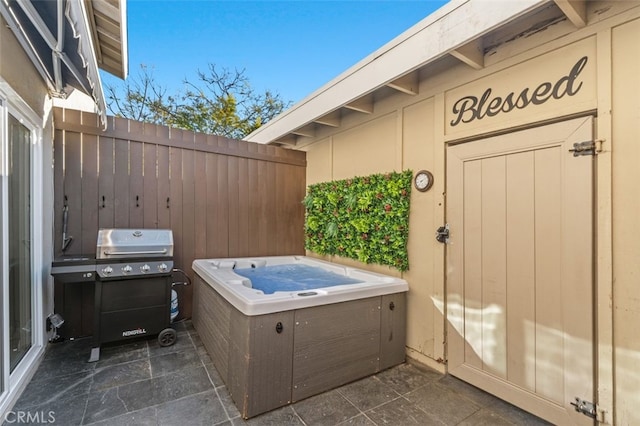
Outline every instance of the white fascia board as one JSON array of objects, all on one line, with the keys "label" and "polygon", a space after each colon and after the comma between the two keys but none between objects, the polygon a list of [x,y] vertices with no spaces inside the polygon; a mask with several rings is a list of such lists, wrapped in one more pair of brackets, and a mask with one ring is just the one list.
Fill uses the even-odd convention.
[{"label": "white fascia board", "polygon": [[275,141],[294,130],[363,96],[408,73],[437,59],[500,26],[551,0],[453,0],[328,83],[274,119],[250,134],[243,140],[265,144]]},{"label": "white fascia board", "polygon": [[127,77],[129,72],[128,53],[128,32],[127,9],[127,0],[119,0],[120,20],[120,32],[121,48],[122,64],[123,74],[122,78],[124,81]]}]

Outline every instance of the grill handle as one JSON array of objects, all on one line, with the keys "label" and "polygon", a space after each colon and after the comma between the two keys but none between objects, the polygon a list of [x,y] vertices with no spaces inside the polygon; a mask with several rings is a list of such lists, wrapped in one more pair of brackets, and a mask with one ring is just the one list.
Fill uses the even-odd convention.
[{"label": "grill handle", "polygon": [[162,249],[164,250],[150,251],[111,251],[105,250],[104,253],[106,255],[138,255],[159,254],[165,254],[167,253],[167,249]]}]

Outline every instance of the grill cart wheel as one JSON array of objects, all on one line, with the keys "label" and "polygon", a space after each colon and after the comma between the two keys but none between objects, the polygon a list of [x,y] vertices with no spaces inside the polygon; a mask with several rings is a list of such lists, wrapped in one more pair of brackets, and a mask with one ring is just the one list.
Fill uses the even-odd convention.
[{"label": "grill cart wheel", "polygon": [[173,345],[177,339],[177,334],[175,330],[171,328],[166,328],[159,333],[158,338],[158,342],[161,347],[165,347]]}]

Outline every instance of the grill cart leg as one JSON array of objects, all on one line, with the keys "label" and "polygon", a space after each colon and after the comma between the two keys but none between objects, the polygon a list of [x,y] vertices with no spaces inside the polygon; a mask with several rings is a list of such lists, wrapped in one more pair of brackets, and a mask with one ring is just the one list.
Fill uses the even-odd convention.
[{"label": "grill cart leg", "polygon": [[91,350],[90,357],[88,362],[96,362],[99,360],[100,356],[101,334],[100,336],[101,316],[102,290],[103,286],[102,281],[96,278],[95,282],[94,305],[94,313],[93,346]]},{"label": "grill cart leg", "polygon": [[100,348],[99,346],[91,349],[90,357],[88,362],[96,362],[99,360],[100,356]]}]

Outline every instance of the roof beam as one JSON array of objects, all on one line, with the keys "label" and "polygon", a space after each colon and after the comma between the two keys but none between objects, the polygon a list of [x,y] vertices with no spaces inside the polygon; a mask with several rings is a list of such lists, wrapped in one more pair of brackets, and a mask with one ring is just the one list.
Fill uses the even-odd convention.
[{"label": "roof beam", "polygon": [[81,0],[87,11],[87,15],[96,52],[98,56],[98,62],[101,68],[110,73],[116,76],[125,79],[128,73],[128,52],[127,41],[126,0]]},{"label": "roof beam", "polygon": [[305,126],[303,126],[297,129],[292,131],[291,133],[295,135],[300,136],[312,138],[315,136],[315,127],[312,123]]},{"label": "roof beam", "polygon": [[386,84],[389,87],[409,95],[417,95],[419,92],[418,71],[414,71]]},{"label": "roof beam", "polygon": [[570,21],[578,28],[586,27],[587,22],[586,1],[582,0],[554,0],[556,4]]},{"label": "roof beam", "polygon": [[283,146],[286,146],[295,147],[297,143],[297,137],[294,135],[289,134],[275,141],[275,143],[277,143]]},{"label": "roof beam", "polygon": [[86,7],[90,31],[92,34],[95,46],[94,48],[96,55],[97,62],[101,64],[103,60],[102,55],[102,50],[99,43],[99,39],[98,35],[97,26],[95,22],[95,12],[93,6],[93,1],[85,1],[85,7]]},{"label": "roof beam", "polygon": [[[121,4],[117,2],[112,2],[101,0],[103,1],[91,1],[92,5],[92,9],[99,14],[111,20],[115,23],[120,23],[121,19],[121,15],[120,10]],[[85,4],[90,1],[85,0]]]},{"label": "roof beam", "polygon": [[331,127],[339,127],[341,123],[341,117],[340,110],[336,110],[332,112],[315,120],[316,123]]},{"label": "roof beam", "polygon": [[367,114],[373,114],[374,109],[373,95],[366,95],[349,103],[344,105],[345,108],[355,111]]},{"label": "roof beam", "polygon": [[451,51],[451,55],[468,65],[477,70],[484,68],[484,52],[482,38],[478,38],[456,49]]}]

